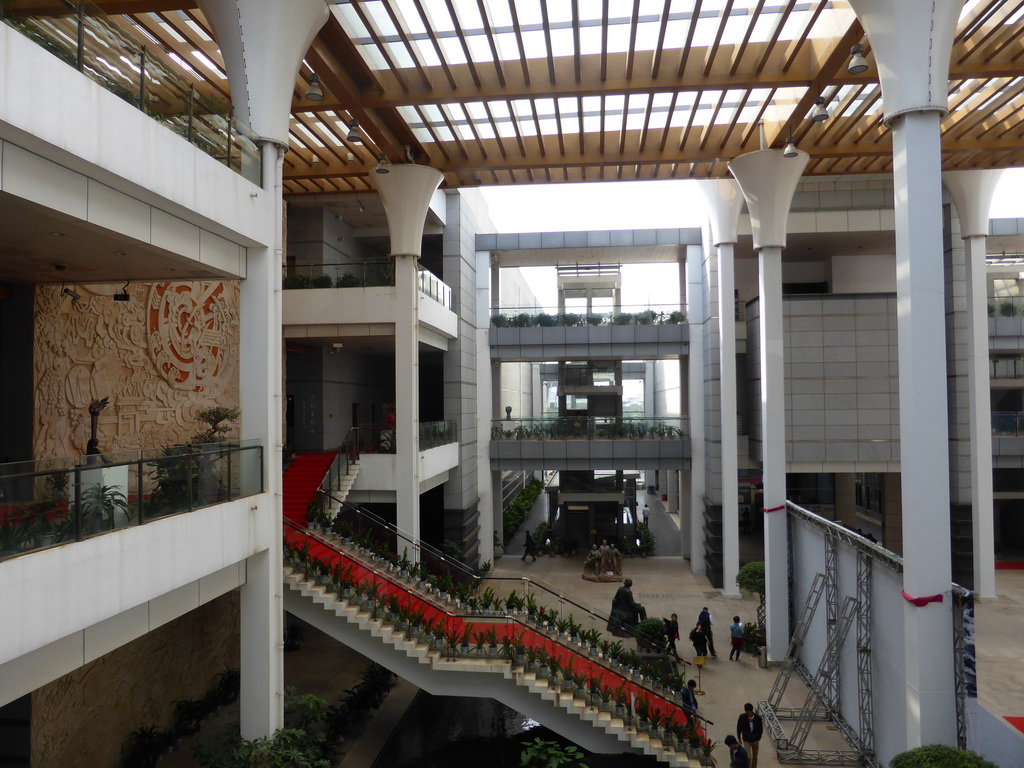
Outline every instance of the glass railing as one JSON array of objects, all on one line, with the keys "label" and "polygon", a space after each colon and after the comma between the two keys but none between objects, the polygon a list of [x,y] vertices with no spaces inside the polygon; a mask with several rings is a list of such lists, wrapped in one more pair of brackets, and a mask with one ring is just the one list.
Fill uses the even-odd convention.
[{"label": "glass railing", "polygon": [[1013,437],[1024,436],[1024,413],[1018,412],[992,412],[991,416],[992,432],[992,436],[1008,436]]},{"label": "glass railing", "polygon": [[395,286],[394,260],[390,259],[369,259],[361,262],[300,265],[291,265],[283,281],[283,289],[333,288]]},{"label": "glass railing", "polygon": [[1019,379],[1024,378],[1024,357],[1002,357],[990,359],[990,378],[995,379]]},{"label": "glass railing", "polygon": [[1000,297],[989,296],[987,300],[989,317],[1019,317],[1024,316],[1024,296]]},{"label": "glass railing", "polygon": [[641,439],[656,440],[679,439],[688,435],[689,420],[684,417],[628,418],[619,419],[599,417],[583,418],[566,417],[549,419],[505,419],[492,421],[491,440],[637,440]]},{"label": "glass railing", "polygon": [[456,423],[453,419],[443,421],[421,422],[419,426],[419,447],[421,451],[456,442]]},{"label": "glass railing", "polygon": [[491,325],[495,327],[561,327],[627,325],[677,325],[686,323],[686,315],[678,305],[624,305],[616,309],[603,312],[594,312],[585,314],[566,312],[560,312],[557,308],[539,307],[504,307],[492,310]]},{"label": "glass railing", "polygon": [[101,86],[172,130],[212,157],[225,164],[254,184],[261,184],[261,155],[255,134],[232,116],[231,105],[226,98],[197,91],[201,78],[190,80],[181,73],[191,66],[175,54],[169,54],[147,37],[125,16],[111,17],[89,2],[74,5],[58,3],[47,5],[45,14],[36,15],[9,0],[0,0],[0,19]]},{"label": "glass railing", "polygon": [[396,450],[396,429],[395,422],[390,423],[361,425],[355,429],[358,448],[359,453],[375,453],[394,454]]},{"label": "glass railing", "polygon": [[542,581],[525,577],[490,577],[460,582],[447,573],[433,571],[406,546],[399,557],[386,544],[385,531],[366,530],[361,538],[352,537],[349,523],[340,524],[347,532],[341,544],[286,522],[284,566],[302,574],[305,580],[320,583],[340,601],[358,604],[364,610],[445,654],[450,658],[488,658],[519,667],[598,708],[629,719],[625,722],[669,743],[700,732],[687,727],[681,692],[686,674],[665,672],[658,663],[663,657],[656,644],[616,623],[618,629],[636,649],[606,634],[610,618],[562,595]]},{"label": "glass railing", "polygon": [[218,443],[0,465],[0,558],[75,541],[263,492],[263,453],[258,440],[236,443]]},{"label": "glass railing", "polygon": [[418,273],[418,282],[419,291],[451,311],[452,308],[452,293],[449,287],[432,273],[427,270],[420,269]]}]

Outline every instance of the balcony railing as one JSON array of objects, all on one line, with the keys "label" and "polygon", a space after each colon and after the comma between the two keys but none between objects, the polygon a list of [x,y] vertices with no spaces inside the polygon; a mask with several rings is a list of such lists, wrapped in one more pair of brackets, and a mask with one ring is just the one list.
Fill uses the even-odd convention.
[{"label": "balcony railing", "polygon": [[509,440],[638,440],[643,439],[656,440],[679,439],[688,435],[689,420],[683,417],[635,418],[612,419],[599,417],[583,418],[564,417],[549,419],[505,419],[492,421],[491,439],[496,441]]},{"label": "balcony railing", "polygon": [[625,305],[616,309],[602,312],[580,313],[560,312],[556,309],[541,307],[503,307],[492,310],[491,325],[495,327],[563,327],[586,326],[631,325],[677,325],[686,323],[686,315],[678,305]]},{"label": "balcony railing", "polygon": [[1019,317],[1024,316],[1024,296],[1008,296],[998,297],[988,296],[988,313],[989,317]]},{"label": "balcony railing", "polygon": [[990,359],[990,378],[995,379],[1024,379],[1024,356],[1016,357],[1001,357]]},{"label": "balcony railing", "polygon": [[450,310],[452,309],[452,293],[450,288],[432,273],[427,270],[420,269],[418,274],[419,278],[419,291]]},{"label": "balcony railing", "polygon": [[76,541],[263,492],[262,447],[257,440],[237,443],[218,443],[0,465],[0,558]]},{"label": "balcony railing", "polygon": [[74,4],[58,2],[46,5],[45,14],[35,15],[9,0],[0,0],[0,19],[101,86],[185,138],[195,146],[257,185],[261,180],[261,156],[256,135],[246,126],[234,118],[229,101],[201,93],[181,72],[191,67],[187,62],[136,35],[128,24],[118,22],[91,3]]},{"label": "balcony railing", "polygon": [[991,415],[992,435],[998,437],[1017,437],[1024,436],[1024,413],[1020,412],[993,412]]},{"label": "balcony railing", "polygon": [[456,442],[456,423],[453,419],[443,421],[423,422],[419,423],[419,447],[421,451]]},{"label": "balcony railing", "polygon": [[283,282],[283,289],[333,288],[395,286],[394,260],[390,259],[369,259],[361,262],[300,265],[293,265],[289,267],[288,273]]}]

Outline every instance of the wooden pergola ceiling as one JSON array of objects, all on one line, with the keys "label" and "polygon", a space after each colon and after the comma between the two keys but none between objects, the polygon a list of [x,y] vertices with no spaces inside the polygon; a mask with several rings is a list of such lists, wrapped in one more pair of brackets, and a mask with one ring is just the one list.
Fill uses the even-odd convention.
[{"label": "wooden pergola ceiling", "polygon": [[[368,177],[381,153],[393,162],[415,161],[441,169],[448,187],[557,182],[723,177],[729,159],[764,146],[781,147],[789,135],[811,156],[808,175],[877,173],[891,170],[891,135],[881,121],[881,95],[869,41],[844,0],[340,0],[306,56],[296,83],[285,182],[288,195],[358,192],[370,189]],[[1024,166],[1024,0],[966,0],[950,65],[950,113],[942,123],[943,164],[948,170]],[[224,97],[228,88],[217,46],[201,13],[185,0],[123,0],[100,4],[125,30],[172,53],[204,92]],[[869,70],[856,76],[846,72],[852,44],[864,44]],[[312,74],[320,75],[325,98],[310,102],[305,95]],[[809,119],[816,98],[825,100],[831,118],[817,123]],[[362,143],[348,141],[350,121],[358,120]],[[43,0],[18,5],[44,6]]]}]

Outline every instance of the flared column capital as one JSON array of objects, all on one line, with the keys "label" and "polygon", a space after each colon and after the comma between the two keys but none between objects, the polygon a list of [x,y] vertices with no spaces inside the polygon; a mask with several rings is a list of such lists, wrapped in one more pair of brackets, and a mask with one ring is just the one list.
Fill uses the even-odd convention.
[{"label": "flared column capital", "polygon": [[799,149],[794,157],[786,157],[781,149],[771,149],[744,154],[730,161],[728,168],[740,187],[750,214],[755,251],[772,247],[785,248],[788,216],[794,193],[809,159],[809,154]]},{"label": "flared column capital", "polygon": [[911,112],[932,111],[945,115],[948,111],[948,93],[949,63],[953,39],[964,0],[849,0],[870,41],[882,91],[884,122],[887,126],[900,115]]},{"label": "flared column capital", "polygon": [[388,173],[370,173],[371,181],[381,198],[387,216],[391,242],[391,252],[393,256],[410,255],[418,257],[421,253],[423,232],[427,212],[432,198],[443,179],[443,174],[435,168],[413,164],[388,165]]},{"label": "flared column capital", "polygon": [[269,0],[199,0],[200,8],[212,26],[226,66],[235,115],[261,138],[287,147],[292,96],[299,67],[315,36],[330,14],[325,0],[291,0],[284,2]]},{"label": "flared column capital", "polygon": [[950,192],[959,219],[962,239],[988,236],[989,224],[989,215],[994,194],[1003,173],[1002,169],[981,169],[977,170],[948,171],[943,173],[943,181]]},{"label": "flared column capital", "polygon": [[740,188],[734,179],[723,178],[699,181],[699,188],[705,201],[705,205],[710,219],[713,245],[718,246],[728,243],[738,243],[738,223],[744,200]]}]

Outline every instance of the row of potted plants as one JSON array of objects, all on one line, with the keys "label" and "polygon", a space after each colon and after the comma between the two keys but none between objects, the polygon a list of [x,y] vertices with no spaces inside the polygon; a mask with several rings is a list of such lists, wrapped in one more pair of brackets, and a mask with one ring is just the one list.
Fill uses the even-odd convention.
[{"label": "row of potted plants", "polygon": [[684,436],[683,430],[675,425],[657,421],[626,420],[619,422],[599,422],[591,423],[575,418],[555,418],[525,422],[495,421],[491,426],[491,440],[554,440],[577,439],[671,439]]},{"label": "row of potted plants", "polygon": [[599,313],[582,314],[572,313],[533,313],[523,312],[511,314],[495,313],[490,320],[494,327],[510,327],[514,328],[533,327],[563,327],[617,325],[653,325],[682,324],[686,322],[685,314],[678,310],[667,312],[651,310],[633,313],[625,312],[603,314]]}]

